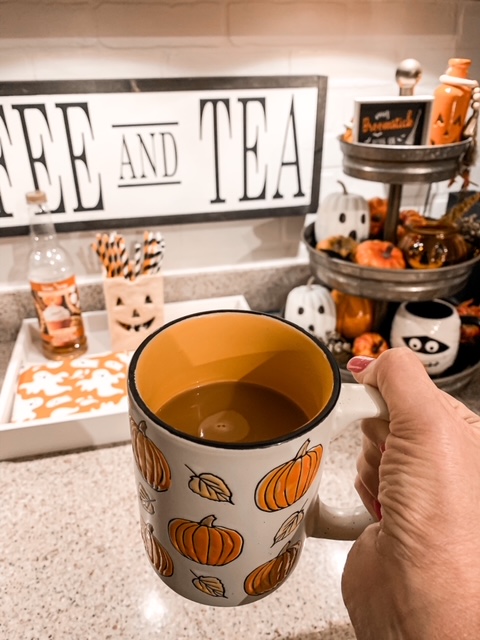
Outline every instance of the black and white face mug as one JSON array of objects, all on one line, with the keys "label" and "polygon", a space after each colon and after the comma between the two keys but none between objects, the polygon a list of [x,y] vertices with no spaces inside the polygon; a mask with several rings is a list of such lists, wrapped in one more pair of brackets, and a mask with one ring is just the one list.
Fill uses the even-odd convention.
[{"label": "black and white face mug", "polygon": [[430,375],[435,376],[447,371],[454,363],[457,357],[459,349],[462,323],[473,323],[478,324],[479,318],[460,317],[455,306],[445,300],[436,299],[429,301],[417,301],[403,302],[399,307],[394,317],[391,330],[390,341],[392,347],[399,347],[406,346],[416,353]]}]

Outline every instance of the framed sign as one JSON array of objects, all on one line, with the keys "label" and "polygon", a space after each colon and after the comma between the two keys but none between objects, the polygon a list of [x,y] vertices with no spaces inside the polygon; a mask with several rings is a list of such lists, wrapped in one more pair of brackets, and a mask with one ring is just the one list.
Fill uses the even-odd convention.
[{"label": "framed sign", "polygon": [[0,236],[19,235],[28,232],[25,193],[35,189],[45,190],[58,231],[111,228],[246,218],[298,215],[316,211],[318,205],[327,79],[323,76],[152,79],[89,81],[19,82],[0,83]]},{"label": "framed sign", "polygon": [[433,96],[400,96],[398,97],[383,97],[355,100],[353,127],[353,142],[382,145],[421,145],[428,144]]}]

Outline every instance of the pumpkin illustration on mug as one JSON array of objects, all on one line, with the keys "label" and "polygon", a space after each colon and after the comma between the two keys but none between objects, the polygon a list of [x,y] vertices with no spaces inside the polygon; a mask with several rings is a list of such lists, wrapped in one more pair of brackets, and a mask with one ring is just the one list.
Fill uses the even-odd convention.
[{"label": "pumpkin illustration on mug", "polygon": [[169,522],[168,531],[171,543],[180,554],[202,565],[221,566],[228,564],[236,559],[241,554],[243,547],[243,538],[240,533],[232,529],[213,525],[216,519],[215,515],[210,515],[197,522],[180,518],[173,519]]},{"label": "pumpkin illustration on mug", "polygon": [[257,596],[265,594],[279,587],[288,577],[294,568],[300,548],[300,542],[293,544],[287,543],[277,556],[253,570],[246,578],[244,584],[244,590],[248,595]]},{"label": "pumpkin illustration on mug", "polygon": [[255,501],[259,509],[268,512],[274,512],[289,507],[303,497],[313,483],[319,469],[322,457],[323,449],[322,444],[308,449],[311,440],[307,439],[294,458],[278,466],[266,474],[258,484],[255,495]]},{"label": "pumpkin illustration on mug", "polygon": [[134,458],[138,468],[144,479],[152,489],[158,492],[166,491],[170,487],[171,481],[171,473],[169,465],[164,455],[156,445],[150,440],[146,434],[147,426],[145,421],[140,421],[138,425],[130,415],[130,426]]},{"label": "pumpkin illustration on mug", "polygon": [[167,551],[155,536],[154,533],[153,526],[149,523],[141,522],[141,533],[146,552],[152,565],[159,574],[166,577],[171,577],[174,572],[174,567],[172,559]]}]

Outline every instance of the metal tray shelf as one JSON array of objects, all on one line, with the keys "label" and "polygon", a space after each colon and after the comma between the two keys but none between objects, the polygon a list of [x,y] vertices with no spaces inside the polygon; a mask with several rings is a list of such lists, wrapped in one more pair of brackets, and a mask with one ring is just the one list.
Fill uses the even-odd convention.
[{"label": "metal tray shelf", "polygon": [[388,213],[384,231],[384,238],[396,244],[396,232],[399,216],[403,185],[410,183],[422,183],[426,184],[453,179],[459,174],[463,159],[473,143],[471,137],[458,143],[434,146],[411,146],[375,145],[345,142],[340,135],[339,141],[343,156],[343,170],[345,174],[359,179],[389,184]]},{"label": "metal tray shelf", "polygon": [[450,179],[455,176],[461,164],[462,159],[469,149],[472,142],[470,138],[457,143],[435,146],[409,146],[373,145],[347,142],[339,135],[340,146],[343,153],[343,169],[346,175],[364,180],[395,184],[420,183],[430,183]]},{"label": "metal tray shelf", "polygon": [[308,250],[310,266],[313,275],[319,280],[331,288],[338,289],[347,294],[368,298],[378,301],[400,302],[414,300],[427,300],[438,297],[447,297],[452,296],[459,292],[466,284],[475,264],[480,260],[480,255],[470,260],[460,264],[434,269],[423,270],[411,269],[393,270],[365,267],[348,261],[330,257],[327,253],[315,249],[314,223],[305,227],[303,235],[303,241]]}]

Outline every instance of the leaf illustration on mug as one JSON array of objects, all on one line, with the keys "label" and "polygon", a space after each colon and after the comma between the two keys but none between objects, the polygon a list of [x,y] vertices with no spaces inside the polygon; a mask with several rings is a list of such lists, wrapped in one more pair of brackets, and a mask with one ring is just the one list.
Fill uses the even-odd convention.
[{"label": "leaf illustration on mug", "polygon": [[304,511],[305,505],[300,510],[293,513],[290,517],[286,519],[277,532],[274,539],[272,546],[290,536],[298,527],[304,518]]},{"label": "leaf illustration on mug", "polygon": [[222,597],[226,598],[225,592],[225,588],[222,582],[219,578],[211,576],[197,576],[192,570],[192,574],[196,577],[192,581],[193,585],[200,591],[207,595],[214,597]]},{"label": "leaf illustration on mug", "polygon": [[172,559],[167,551],[154,535],[153,526],[149,523],[145,523],[142,519],[141,524],[141,533],[146,552],[152,565],[159,574],[165,577],[169,577],[173,575],[174,571],[174,567]]},{"label": "leaf illustration on mug", "polygon": [[299,450],[294,458],[276,467],[266,474],[258,484],[255,494],[255,501],[259,509],[268,512],[274,512],[289,507],[303,497],[313,483],[319,469],[322,457],[323,448],[321,444],[308,449],[311,440],[307,439]]},{"label": "leaf illustration on mug", "polygon": [[155,511],[153,503],[157,501],[150,497],[145,489],[141,483],[139,483],[138,490],[138,494],[139,500],[142,506],[149,514],[153,515]]},{"label": "leaf illustration on mug", "polygon": [[170,487],[171,481],[171,473],[169,465],[164,455],[146,434],[147,428],[146,422],[142,420],[137,425],[130,415],[130,426],[133,452],[135,461],[140,472],[144,479],[151,488],[158,492],[166,491]]},{"label": "leaf illustration on mug", "polygon": [[232,504],[232,493],[226,484],[221,478],[209,473],[196,474],[191,468],[185,465],[192,474],[188,485],[192,492],[204,498],[219,502],[228,502]]}]

